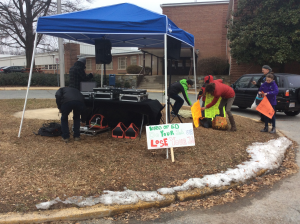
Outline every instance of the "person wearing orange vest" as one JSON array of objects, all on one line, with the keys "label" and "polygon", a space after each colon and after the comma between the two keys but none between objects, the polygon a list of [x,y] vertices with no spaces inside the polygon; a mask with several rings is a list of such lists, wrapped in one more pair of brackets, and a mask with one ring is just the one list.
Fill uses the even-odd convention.
[{"label": "person wearing orange vest", "polygon": [[215,80],[208,84],[205,89],[205,92],[210,94],[214,96],[214,97],[213,101],[204,107],[201,108],[202,111],[211,107],[216,104],[219,98],[222,97],[222,99],[219,105],[220,116],[224,117],[223,110],[222,108],[226,105],[225,109],[229,119],[231,126],[231,127],[230,131],[236,131],[236,125],[233,116],[231,112],[231,108],[235,98],[235,93],[233,89],[229,86],[222,83],[219,80]]}]

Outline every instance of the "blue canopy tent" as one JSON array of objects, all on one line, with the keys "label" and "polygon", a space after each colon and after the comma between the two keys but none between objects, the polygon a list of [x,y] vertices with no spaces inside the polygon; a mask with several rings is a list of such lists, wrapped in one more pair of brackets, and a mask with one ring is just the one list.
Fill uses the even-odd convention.
[{"label": "blue canopy tent", "polygon": [[[122,3],[88,10],[57,15],[41,17],[38,19],[31,66],[30,71],[27,90],[21,123],[19,133],[20,136],[26,105],[31,79],[37,39],[38,33],[90,44],[95,44],[95,39],[105,38],[110,40],[113,47],[128,47],[151,48],[160,48],[164,49],[165,71],[165,90],[167,93],[167,35],[181,41],[181,48],[193,48],[194,78],[196,81],[195,60],[194,36],[177,27],[166,15],[159,14],[129,3]],[[167,95],[165,95],[165,102],[167,102]],[[195,91],[196,93],[196,84]]]}]

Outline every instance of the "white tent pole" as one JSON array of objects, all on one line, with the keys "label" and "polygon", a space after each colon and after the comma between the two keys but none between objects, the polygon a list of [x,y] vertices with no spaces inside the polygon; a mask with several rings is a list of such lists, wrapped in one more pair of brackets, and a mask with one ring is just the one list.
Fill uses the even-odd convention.
[{"label": "white tent pole", "polygon": [[[167,34],[164,34],[164,56],[165,64],[164,62],[165,76],[165,110],[166,114],[165,121],[166,125],[168,122],[168,108],[169,106],[167,100],[168,100],[167,87]],[[169,157],[168,152],[168,147],[166,150],[166,159],[170,158]]]},{"label": "white tent pole", "polygon": [[28,85],[26,94],[24,106],[22,116],[20,127],[18,135],[19,138],[20,136],[23,123],[24,116],[26,107],[27,100],[30,86],[32,76],[33,66],[35,58],[35,54],[37,41],[37,33],[36,31],[34,43],[34,47],[33,51],[31,64],[30,69],[29,77],[28,81]]},{"label": "white tent pole", "polygon": [[196,102],[197,100],[197,91],[196,82],[197,84],[196,75],[196,68],[195,64],[196,66],[195,55],[195,47],[193,47],[193,59],[194,73],[194,78],[195,92]]}]

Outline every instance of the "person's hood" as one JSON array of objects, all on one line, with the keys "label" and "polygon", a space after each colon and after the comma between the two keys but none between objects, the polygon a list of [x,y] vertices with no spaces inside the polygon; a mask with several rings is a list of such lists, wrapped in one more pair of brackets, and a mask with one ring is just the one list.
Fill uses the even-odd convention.
[{"label": "person's hood", "polygon": [[211,75],[207,75],[209,76],[205,76],[204,78],[204,82],[205,84],[208,80],[208,83],[211,83],[213,80],[213,76]]},{"label": "person's hood", "polygon": [[180,79],[180,84],[185,88],[183,89],[188,89],[187,79],[186,81],[186,79],[182,79],[181,81]]},{"label": "person's hood", "polygon": [[76,61],[74,65],[74,66],[78,66],[83,68],[84,70],[86,67],[84,63],[80,61]]}]

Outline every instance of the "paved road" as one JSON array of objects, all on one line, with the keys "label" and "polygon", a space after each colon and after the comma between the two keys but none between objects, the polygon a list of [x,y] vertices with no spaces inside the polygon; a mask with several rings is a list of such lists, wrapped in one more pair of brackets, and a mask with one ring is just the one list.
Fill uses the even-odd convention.
[{"label": "paved road", "polygon": [[[209,210],[200,209],[183,212],[176,212],[163,214],[159,220],[154,221],[143,222],[131,220],[130,223],[168,223],[166,224],[193,223],[197,224],[206,223],[218,224],[229,223],[255,223],[274,224],[291,223],[296,224],[300,223],[300,174],[298,173],[276,184],[270,189],[263,189],[258,192],[252,197],[246,197],[235,202],[226,205],[216,206]],[[277,128],[282,130],[288,136],[300,144],[300,115],[292,117],[288,117],[283,113],[276,113],[277,124]],[[55,91],[49,90],[32,90],[29,94],[29,98],[54,98]],[[25,98],[26,91],[0,91],[0,99]],[[233,107],[234,114],[240,115],[253,118],[258,118],[258,113],[249,109],[243,110]],[[115,223],[124,223],[122,222],[114,222],[109,220],[100,219],[96,220],[82,221],[76,223],[85,224],[95,224],[102,223],[106,224]],[[161,93],[149,93],[149,98],[162,101],[163,97]],[[190,99],[195,103],[195,95],[191,94]],[[300,164],[298,154],[297,159],[298,166]]]}]

